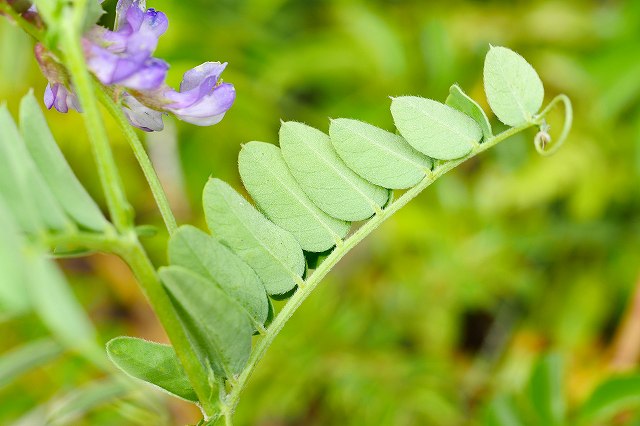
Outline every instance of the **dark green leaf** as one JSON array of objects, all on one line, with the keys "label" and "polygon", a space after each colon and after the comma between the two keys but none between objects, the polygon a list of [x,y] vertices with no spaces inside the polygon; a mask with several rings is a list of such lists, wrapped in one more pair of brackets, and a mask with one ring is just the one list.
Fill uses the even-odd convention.
[{"label": "dark green leaf", "polygon": [[184,326],[202,362],[210,365],[215,373],[220,376],[229,378],[241,372],[247,362],[251,349],[251,340],[254,328],[251,320],[244,309],[234,300],[225,294],[219,287],[208,280],[180,266],[171,266],[160,269],[160,277],[173,299]]},{"label": "dark green leaf", "polygon": [[175,350],[170,346],[130,337],[117,337],[108,342],[106,348],[109,357],[114,364],[128,375],[152,384],[173,395],[191,402],[198,402],[198,398],[189,381],[177,357]]},{"label": "dark green leaf", "polygon": [[603,422],[609,419],[615,415],[626,410],[637,409],[640,405],[640,374],[635,373],[610,378],[599,384],[579,410],[579,419],[586,425],[592,425],[599,421]]}]

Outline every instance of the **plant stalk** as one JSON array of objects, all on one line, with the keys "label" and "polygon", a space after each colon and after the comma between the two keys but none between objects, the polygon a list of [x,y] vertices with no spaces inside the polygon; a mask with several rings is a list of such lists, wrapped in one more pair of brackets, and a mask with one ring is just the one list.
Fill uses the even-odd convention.
[{"label": "plant stalk", "polygon": [[94,94],[93,82],[87,69],[78,31],[82,26],[86,1],[79,0],[73,7],[65,9],[67,24],[61,26],[61,39],[64,55],[74,86],[84,110],[84,118],[110,214],[119,235],[116,241],[91,241],[95,248],[104,242],[103,249],[120,255],[132,269],[173,345],[179,359],[201,403],[206,416],[217,410],[217,402],[212,401],[211,390],[206,372],[195,353],[170,299],[162,286],[155,269],[133,231],[132,210],[126,199],[123,187]]},{"label": "plant stalk", "polygon": [[4,14],[11,17],[17,25],[21,28],[28,34],[36,40],[40,41],[44,38],[41,30],[31,23],[26,20],[18,13],[7,3],[0,1],[0,13]]},{"label": "plant stalk", "polygon": [[101,103],[116,121],[130,146],[139,164],[148,183],[164,222],[170,235],[174,233],[177,229],[177,224],[169,203],[168,199],[152,163],[142,143],[138,137],[135,131],[128,122],[121,109],[112,98],[108,95],[103,87],[98,87],[97,93]]},{"label": "plant stalk", "polygon": [[109,143],[105,127],[102,121],[94,95],[93,84],[92,80],[87,69],[80,40],[76,28],[80,27],[73,23],[82,22],[82,8],[73,8],[73,15],[72,24],[62,25],[60,37],[63,46],[63,50],[69,72],[84,112],[83,116],[96,163],[101,184],[104,191],[109,213],[114,224],[119,231],[125,231],[131,227],[132,219],[132,210],[126,199],[122,183]]},{"label": "plant stalk", "polygon": [[169,338],[176,353],[201,403],[206,415],[213,415],[218,408],[216,402],[212,401],[212,390],[208,380],[208,376],[202,364],[193,350],[191,343],[181,323],[170,299],[163,287],[153,265],[133,233],[130,244],[120,246],[120,250],[116,252],[128,263],[137,279],[141,284],[146,295]]}]

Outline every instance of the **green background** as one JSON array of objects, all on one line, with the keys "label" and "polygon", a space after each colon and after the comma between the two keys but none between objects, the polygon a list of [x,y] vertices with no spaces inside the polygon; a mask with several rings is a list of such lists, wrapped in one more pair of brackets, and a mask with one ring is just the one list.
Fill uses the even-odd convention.
[{"label": "green background", "polygon": [[[169,82],[176,87],[185,70],[210,59],[230,62],[222,78],[237,87],[237,101],[220,124],[202,129],[167,117],[165,131],[145,138],[180,222],[203,225],[200,194],[208,176],[220,177],[240,189],[236,158],[241,143],[256,140],[276,143],[280,119],[302,121],[326,131],[329,117],[357,118],[392,130],[389,96],[418,95],[444,101],[450,85],[456,82],[488,110],[482,87],[482,66],[489,44],[506,46],[521,53],[537,69],[545,85],[546,102],[559,93],[569,94],[575,107],[574,128],[564,148],[554,157],[540,157],[533,148],[533,131],[511,139],[450,173],[391,219],[343,260],[287,325],[252,378],[235,415],[238,425],[443,425],[482,424],[483,407],[496,394],[522,391],[536,358],[550,350],[562,355],[566,369],[565,393],[570,408],[584,400],[597,383],[617,369],[632,368],[636,357],[620,350],[615,338],[627,311],[640,271],[640,2],[613,1],[378,1],[192,0],[188,2],[149,1],[147,5],[166,12],[171,24],[156,53],[171,64]],[[97,255],[62,262],[74,291],[92,317],[104,341],[123,333],[162,341],[165,337],[125,265],[115,257]],[[103,374],[75,356],[66,355],[0,390],[0,424],[9,424],[28,411]],[[20,98],[32,87],[40,100],[46,83],[33,58],[31,41],[3,18],[0,22],[0,97],[15,114]],[[93,196],[103,200],[80,115],[52,112],[46,116],[69,161]],[[162,225],[138,166],[112,120],[106,118],[112,142],[139,224]],[[72,424],[127,425],[142,419],[137,404],[110,403],[73,420]],[[34,315],[0,323],[0,353],[47,333]],[[160,422],[196,422],[198,410],[168,399],[152,403]],[[158,266],[165,263],[166,234],[144,240]],[[552,134],[558,134],[561,114],[552,117]]]}]

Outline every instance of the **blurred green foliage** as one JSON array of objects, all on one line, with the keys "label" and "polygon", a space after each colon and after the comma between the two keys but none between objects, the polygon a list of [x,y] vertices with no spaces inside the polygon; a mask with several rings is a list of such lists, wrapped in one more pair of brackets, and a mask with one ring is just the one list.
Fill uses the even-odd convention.
[{"label": "blurred green foliage", "polygon": [[[239,98],[221,124],[205,129],[175,121],[164,133],[148,136],[149,147],[181,221],[202,224],[201,191],[209,175],[219,177],[238,187],[237,154],[240,144],[252,140],[275,142],[280,119],[303,121],[326,131],[329,117],[357,118],[392,129],[388,96],[412,94],[444,101],[450,85],[456,82],[488,110],[482,89],[482,61],[489,44],[508,46],[527,57],[545,82],[546,100],[563,91],[573,99],[576,117],[569,141],[554,158],[539,157],[533,148],[533,134],[512,139],[457,169],[406,207],[345,259],[287,325],[253,377],[235,416],[239,425],[437,425],[482,424],[486,405],[524,392],[536,358],[553,349],[565,359],[565,383],[561,391],[571,412],[612,370],[615,334],[640,275],[640,3],[635,1],[483,1],[233,0],[176,2],[148,0],[148,5],[167,12],[171,25],[157,52],[172,65],[169,81],[176,86],[185,70],[209,59],[230,62],[223,79],[235,84]],[[115,258],[99,256],[63,262],[75,292],[92,316],[104,342],[121,333],[161,340],[163,335],[125,266]],[[63,356],[54,364],[30,373],[0,391],[0,424],[7,424],[61,392],[73,390],[104,374],[73,356]],[[2,18],[0,22],[0,97],[15,113],[20,98],[33,86],[39,98],[46,83],[37,68],[28,38]],[[78,175],[93,195],[102,198],[79,115],[50,112],[47,116],[57,138]],[[162,225],[150,194],[131,153],[112,122],[107,120],[118,160],[140,224]],[[45,335],[45,330],[34,317],[0,323],[0,353]],[[92,414],[72,424],[135,424],[135,408],[109,406]],[[165,234],[146,240],[158,265],[165,263]],[[194,422],[198,414],[179,404],[169,406],[175,421]],[[552,121],[552,134],[561,123]]]}]

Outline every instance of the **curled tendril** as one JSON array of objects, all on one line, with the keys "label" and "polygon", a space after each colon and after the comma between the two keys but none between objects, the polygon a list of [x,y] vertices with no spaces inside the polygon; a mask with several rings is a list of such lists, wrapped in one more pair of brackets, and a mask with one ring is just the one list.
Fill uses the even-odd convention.
[{"label": "curled tendril", "polygon": [[[558,151],[565,141],[572,126],[573,116],[573,111],[570,99],[566,95],[562,94],[555,97],[537,117],[539,122],[540,130],[536,135],[534,139],[534,144],[538,153],[545,156],[549,156]],[[564,124],[560,135],[556,141],[547,149],[547,147],[552,141],[551,135],[549,133],[550,127],[543,118],[560,102],[564,103],[565,117]]]}]

